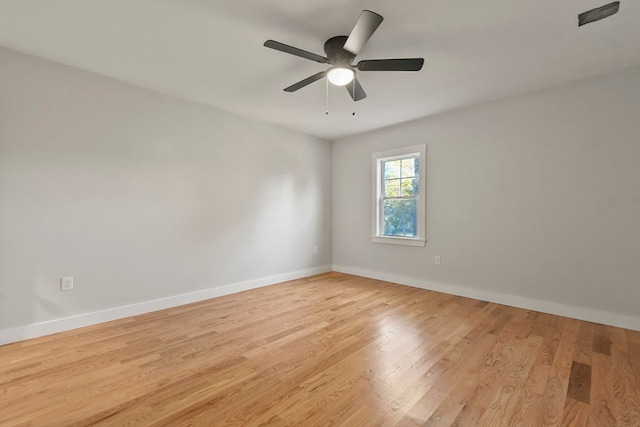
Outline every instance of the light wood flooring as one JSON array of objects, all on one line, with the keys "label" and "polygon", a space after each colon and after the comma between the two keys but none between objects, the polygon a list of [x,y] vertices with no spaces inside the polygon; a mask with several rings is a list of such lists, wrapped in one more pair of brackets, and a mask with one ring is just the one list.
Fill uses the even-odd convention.
[{"label": "light wood flooring", "polygon": [[290,426],[537,426],[640,426],[640,332],[586,322],[337,273],[330,273],[0,347],[0,426],[12,426]]}]

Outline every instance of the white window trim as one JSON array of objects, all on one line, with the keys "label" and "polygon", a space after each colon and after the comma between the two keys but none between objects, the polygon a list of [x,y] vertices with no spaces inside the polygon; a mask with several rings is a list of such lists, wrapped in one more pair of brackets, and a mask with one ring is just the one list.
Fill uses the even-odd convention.
[{"label": "white window trim", "polygon": [[[372,153],[372,211],[373,215],[372,226],[372,242],[389,244],[424,247],[426,243],[426,143],[418,145],[379,152]],[[419,184],[418,213],[418,236],[414,237],[384,236],[380,235],[380,204],[379,199],[381,196],[381,172],[380,163],[384,160],[389,160],[395,157],[400,158],[415,154],[419,155]]]}]

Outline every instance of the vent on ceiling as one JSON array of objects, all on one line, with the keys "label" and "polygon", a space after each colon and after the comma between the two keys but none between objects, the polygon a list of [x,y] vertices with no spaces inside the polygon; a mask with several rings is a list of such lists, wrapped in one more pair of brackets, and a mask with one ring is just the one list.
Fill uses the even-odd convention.
[{"label": "vent on ceiling", "polygon": [[578,15],[578,26],[580,26],[593,22],[597,21],[612,15],[618,12],[620,3],[619,1],[616,1],[600,7],[589,10]]}]

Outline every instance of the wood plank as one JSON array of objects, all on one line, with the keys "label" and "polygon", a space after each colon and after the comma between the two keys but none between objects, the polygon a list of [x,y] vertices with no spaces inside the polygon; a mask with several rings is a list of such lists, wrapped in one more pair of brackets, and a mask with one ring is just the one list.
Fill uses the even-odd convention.
[{"label": "wood plank", "polygon": [[494,426],[503,423],[510,425],[522,425],[525,408],[530,402],[530,392],[524,386],[529,373],[543,340],[538,336],[533,335],[526,339],[515,338],[510,344],[505,347],[504,360],[508,369],[507,375],[497,389],[487,409],[481,417],[479,425],[488,426]]},{"label": "wood plank", "polygon": [[618,350],[618,348],[613,348],[611,361],[612,365],[612,378],[613,392],[616,404],[615,409],[615,417],[618,425],[623,426],[640,426],[640,389],[639,384],[636,380],[637,376],[633,372],[626,353]]},{"label": "wood plank", "polygon": [[171,426],[280,425],[393,426],[412,425],[449,426],[510,425],[557,426],[640,426],[640,333],[546,314],[338,273],[329,273],[0,347],[0,426],[103,426],[120,425]]},{"label": "wood plank", "polygon": [[610,357],[600,353],[594,353],[592,357],[592,383],[590,400],[589,417],[588,427],[611,426],[617,426],[615,415],[616,400],[613,393],[611,363]]},{"label": "wood plank", "polygon": [[563,418],[561,423],[561,427],[583,427],[588,426],[589,418],[589,404],[569,398],[566,401],[563,413]]},{"label": "wood plank", "polygon": [[594,353],[599,353],[607,356],[611,356],[611,328],[604,325],[599,324],[595,326],[593,344],[592,348]]},{"label": "wood plank", "polygon": [[591,366],[574,361],[572,364],[567,393],[567,397],[584,403],[590,403],[591,381]]}]

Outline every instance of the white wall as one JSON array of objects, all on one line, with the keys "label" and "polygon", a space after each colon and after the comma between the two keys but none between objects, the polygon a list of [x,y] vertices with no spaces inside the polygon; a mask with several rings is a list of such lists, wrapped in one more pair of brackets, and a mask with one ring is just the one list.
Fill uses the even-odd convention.
[{"label": "white wall", "polygon": [[[217,110],[1,48],[0,56],[0,328],[5,342],[129,314],[329,270],[331,261],[331,143],[270,125],[257,123]],[[60,292],[59,280],[63,275],[75,277],[75,291]],[[143,304],[128,310],[117,310],[135,303]],[[203,291],[185,299],[173,297]],[[154,305],[145,303],[164,298]]]},{"label": "white wall", "polygon": [[[385,279],[640,330],[640,134],[640,69],[634,69],[473,107],[337,141],[333,148],[333,263],[336,270]],[[371,243],[371,152],[418,144],[427,143],[427,247],[421,248]],[[434,255],[442,256],[442,266],[433,265]]]}]

